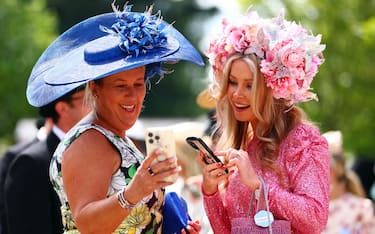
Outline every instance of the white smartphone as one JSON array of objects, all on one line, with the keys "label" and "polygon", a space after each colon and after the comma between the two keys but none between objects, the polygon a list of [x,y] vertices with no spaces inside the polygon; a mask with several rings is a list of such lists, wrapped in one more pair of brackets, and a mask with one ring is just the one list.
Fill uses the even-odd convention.
[{"label": "white smartphone", "polygon": [[[153,161],[151,165],[155,164],[157,162],[163,161],[167,159],[172,157],[176,157],[176,149],[173,129],[169,127],[152,127],[146,129],[145,136],[146,150],[147,156],[157,149],[161,149],[165,154],[160,155],[157,159]],[[166,181],[173,182],[177,180],[178,174],[165,178]],[[177,167],[177,162],[176,165]]]}]

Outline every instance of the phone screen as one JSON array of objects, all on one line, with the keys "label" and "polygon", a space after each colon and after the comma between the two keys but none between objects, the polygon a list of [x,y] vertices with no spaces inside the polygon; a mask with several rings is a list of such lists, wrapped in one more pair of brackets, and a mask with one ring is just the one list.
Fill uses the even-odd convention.
[{"label": "phone screen", "polygon": [[[217,163],[221,163],[224,164],[221,161],[213,152],[208,146],[201,138],[197,137],[190,137],[186,138],[186,141],[195,149],[202,152],[204,155],[204,162],[207,164]],[[225,172],[228,173],[228,171],[229,170],[225,169]]]}]

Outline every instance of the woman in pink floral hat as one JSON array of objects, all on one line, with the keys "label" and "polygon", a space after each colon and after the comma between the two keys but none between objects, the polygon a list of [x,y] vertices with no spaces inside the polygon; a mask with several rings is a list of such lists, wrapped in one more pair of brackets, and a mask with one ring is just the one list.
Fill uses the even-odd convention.
[{"label": "woman in pink floral hat", "polygon": [[[207,54],[215,76],[214,82],[210,87],[211,94],[217,101],[218,124],[221,134],[215,154],[225,159],[223,164],[204,164],[202,159],[204,204],[212,227],[215,233],[233,233],[233,219],[250,217],[250,225],[267,227],[276,224],[278,220],[286,220],[290,225],[292,233],[321,233],[324,229],[327,221],[329,194],[329,174],[330,160],[327,142],[313,123],[309,121],[303,110],[295,104],[318,99],[312,91],[310,85],[323,61],[322,52],[326,46],[320,44],[321,36],[315,36],[300,25],[284,19],[283,13],[278,17],[270,19],[260,18],[256,12],[250,12],[246,15],[239,17],[237,22],[222,21],[222,32],[211,41]],[[259,218],[252,219],[256,213],[256,201],[251,199],[253,193],[261,187],[260,178],[264,178],[269,204],[269,213]],[[266,224],[259,222],[263,219],[267,221]],[[229,169],[229,174],[225,173],[224,169]]]}]

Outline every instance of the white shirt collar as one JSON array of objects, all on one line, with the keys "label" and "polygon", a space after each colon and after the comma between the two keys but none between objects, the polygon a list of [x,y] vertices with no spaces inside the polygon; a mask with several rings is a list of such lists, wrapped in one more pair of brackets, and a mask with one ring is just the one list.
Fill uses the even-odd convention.
[{"label": "white shirt collar", "polygon": [[55,135],[61,140],[64,138],[65,134],[65,132],[63,131],[55,125],[53,125],[52,130]]}]

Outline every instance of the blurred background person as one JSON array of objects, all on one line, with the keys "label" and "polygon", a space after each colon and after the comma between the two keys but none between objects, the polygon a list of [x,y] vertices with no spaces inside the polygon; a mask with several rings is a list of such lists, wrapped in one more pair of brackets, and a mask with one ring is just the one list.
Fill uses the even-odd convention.
[{"label": "blurred background person", "polygon": [[138,119],[137,119],[135,123],[131,128],[126,131],[127,136],[131,139],[136,147],[144,154],[146,154],[145,137],[145,128],[142,120]]},{"label": "blurred background person", "polygon": [[357,174],[362,184],[367,197],[368,198],[372,199],[373,202],[375,202],[375,159],[362,155],[357,155],[351,167],[353,171]]},{"label": "blurred background person", "polygon": [[343,146],[342,133],[339,131],[330,131],[323,134],[323,136],[327,139],[331,158],[330,175],[330,197],[328,223],[323,233],[327,234],[364,233],[368,234],[375,233],[375,228],[374,205],[372,201],[366,197],[366,195],[360,180],[356,173],[348,167],[344,154]]},{"label": "blurred background person", "polygon": [[[43,141],[46,138],[52,127],[52,118],[43,118],[43,117],[36,120],[36,127],[38,130],[35,135],[33,139],[24,141],[20,141],[15,144],[7,149],[0,160],[0,234],[7,233],[7,224],[5,212],[5,203],[4,190],[5,182],[9,167],[13,160],[21,152],[29,146],[39,141]],[[25,132],[22,134],[31,134]]]},{"label": "blurred background person", "polygon": [[202,139],[208,144],[214,152],[215,146],[219,137],[219,131],[217,128],[216,104],[214,97],[212,97],[210,93],[208,88],[206,88],[198,94],[197,99],[196,97],[196,102],[199,107],[207,110],[207,114],[206,114],[208,121],[208,123],[203,133]]},{"label": "blurred background person", "polygon": [[176,154],[178,159],[178,163],[181,167],[177,181],[172,185],[166,187],[166,191],[171,191],[175,192],[185,200],[188,206],[188,211],[192,220],[199,220],[201,224],[201,232],[206,234],[211,232],[211,229],[209,221],[204,209],[203,202],[203,197],[200,190],[202,180],[201,169],[200,165],[197,162],[197,157],[199,156],[199,152],[192,148],[186,141],[186,137],[194,136],[203,137],[206,126],[197,122],[182,122],[172,125],[176,147]]},{"label": "blurred background person", "polygon": [[208,87],[199,93],[196,98],[196,104],[201,108],[207,110],[206,116],[207,120],[203,130],[201,126],[198,127],[188,123],[176,125],[176,146],[177,156],[183,169],[181,173],[184,179],[184,185],[180,193],[183,198],[187,201],[189,208],[189,212],[191,216],[201,221],[202,229],[202,233],[211,233],[213,232],[204,207],[203,200],[203,195],[201,191],[202,181],[202,173],[201,168],[197,162],[199,152],[194,149],[186,142],[186,138],[190,136],[196,136],[201,137],[204,142],[214,151],[215,150],[215,146],[219,136],[217,127],[216,108],[216,101],[210,94]]},{"label": "blurred background person", "polygon": [[62,220],[60,212],[60,202],[56,193],[54,190],[49,178],[49,167],[52,156],[58,144],[66,132],[78,122],[90,110],[83,103],[84,92],[83,85],[39,108],[39,112],[42,117],[51,119],[53,123],[52,128],[46,138],[41,140],[36,140],[21,151],[13,158],[5,177],[4,186],[4,214],[3,233],[16,234],[26,233],[35,234],[62,234]]}]

